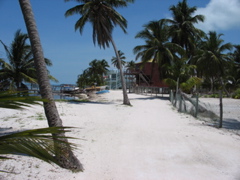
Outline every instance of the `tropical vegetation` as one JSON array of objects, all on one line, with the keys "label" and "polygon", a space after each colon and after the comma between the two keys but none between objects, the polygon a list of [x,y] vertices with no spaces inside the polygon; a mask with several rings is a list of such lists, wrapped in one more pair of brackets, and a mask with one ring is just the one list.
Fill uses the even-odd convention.
[{"label": "tropical vegetation", "polygon": [[[62,121],[59,114],[54,100],[52,91],[51,86],[49,80],[49,74],[46,67],[43,51],[41,43],[33,13],[30,1],[28,0],[19,0],[19,2],[24,19],[28,33],[33,53],[34,60],[38,81],[41,97],[46,100],[43,103],[45,114],[47,118],[49,127],[62,127]],[[66,133],[62,132],[57,133],[52,133],[54,141],[54,148],[58,150],[55,155],[57,161],[61,167],[72,170],[77,171],[83,171],[83,167],[77,158],[73,153],[71,147],[66,143],[57,143],[58,140],[62,140],[67,142],[67,139],[60,139],[57,137],[64,137]]]},{"label": "tropical vegetation", "polygon": [[157,65],[160,73],[160,79],[164,79],[164,81],[170,88],[178,90],[180,88],[186,92],[191,92],[198,89],[201,85],[202,88],[209,89],[209,92],[213,92],[214,89],[224,89],[227,94],[230,89],[234,90],[240,86],[240,60],[239,45],[234,46],[230,43],[224,43],[224,40],[220,38],[223,35],[213,31],[206,33],[194,26],[201,21],[202,23],[205,19],[203,15],[194,15],[197,7],[189,7],[186,0],[182,0],[176,6],[172,5],[169,10],[172,12],[172,19],[161,19],[157,21],[151,21],[143,26],[143,30],[137,33],[136,37],[144,40],[145,44],[136,46],[133,51],[136,55],[136,60],[140,58],[142,62],[146,63],[152,58],[153,65]]},{"label": "tropical vegetation", "polygon": [[[119,1],[111,0],[75,0],[80,4],[66,11],[65,16],[67,17],[79,13],[80,17],[75,24],[75,30],[79,30],[81,34],[86,23],[90,22],[93,28],[93,42],[98,44],[100,48],[103,47],[104,49],[112,44],[118,61],[120,74],[121,78],[123,94],[123,104],[130,105],[130,102],[127,93],[125,79],[124,77],[120,59],[117,48],[113,39],[112,34],[114,27],[117,25],[122,29],[125,34],[126,32],[127,24],[127,20],[114,9],[116,8],[123,7],[127,7],[129,3],[133,3],[135,0],[123,0]],[[64,0],[69,1],[71,0]]]},{"label": "tropical vegetation", "polygon": [[[240,45],[234,45],[224,42],[222,35],[214,31],[204,32],[200,29],[196,28],[196,24],[204,21],[204,15],[193,15],[196,11],[196,7],[189,7],[187,0],[182,0],[176,5],[172,5],[169,9],[172,14],[172,19],[161,19],[157,21],[150,21],[144,25],[142,30],[137,33],[136,37],[144,40],[144,44],[136,46],[133,50],[136,55],[136,59],[140,59],[145,63],[152,59],[153,65],[156,65],[161,73],[160,76],[169,87],[177,91],[180,87],[184,92],[192,92],[200,87],[208,89],[211,93],[216,89],[224,89],[226,94],[233,92],[232,97],[236,98],[240,98],[239,92],[240,84]],[[50,128],[30,131],[5,136],[1,136],[0,150],[0,154],[4,154],[18,152],[30,155],[32,151],[40,158],[49,162],[51,161],[65,168],[76,171],[82,171],[83,167],[72,151],[72,145],[67,140],[65,134],[66,130],[63,126],[53,96],[49,80],[54,78],[50,76],[46,66],[51,65],[51,61],[44,57],[42,48],[30,2],[29,0],[19,0],[19,2],[28,33],[27,35],[18,30],[12,43],[9,47],[1,41],[1,43],[6,51],[7,60],[0,59],[0,90],[22,90],[26,88],[26,83],[38,83],[42,99],[44,99],[43,104],[48,123]],[[135,0],[74,0],[79,4],[65,12],[66,17],[76,14],[81,15],[75,24],[75,30],[79,30],[82,35],[83,29],[88,22],[92,25],[93,29],[92,35],[94,44],[98,44],[100,48],[106,49],[112,44],[116,56],[112,58],[112,62],[119,70],[121,75],[123,94],[123,104],[130,105],[130,102],[128,98],[123,70],[125,63],[125,57],[123,53],[118,50],[112,36],[113,28],[118,25],[126,34],[127,24],[127,20],[120,14],[116,10],[116,8],[123,7],[127,7],[129,3],[133,3]],[[106,60],[98,60],[96,59],[89,63],[90,67],[84,70],[82,74],[78,76],[78,85],[82,87],[95,84],[104,85],[104,77],[106,74],[109,66]],[[25,105],[20,98],[25,98],[14,95],[18,100],[9,100],[13,96],[8,93],[0,95],[0,107],[4,106],[14,108]],[[131,61],[126,64],[127,69],[134,69],[135,65],[134,61]],[[31,45],[27,44],[28,37]],[[16,144],[19,140],[22,144]],[[16,142],[15,138],[20,138]],[[4,100],[3,96],[8,97]],[[30,149],[26,149],[27,145]]]},{"label": "tropical vegetation", "polygon": [[[7,60],[1,59],[0,60],[0,83],[1,81],[0,89],[3,90],[15,90],[19,91],[26,90],[28,89],[26,83],[30,83],[37,84],[37,77],[36,68],[35,68],[33,55],[31,47],[27,42],[28,38],[27,34],[23,33],[19,30],[17,30],[15,34],[14,39],[10,45],[9,47],[1,41],[0,41],[4,47],[5,48]],[[46,58],[44,58],[45,62],[47,66],[51,66],[52,64],[50,60]],[[55,78],[48,73],[49,79],[52,80],[57,81]]]},{"label": "tropical vegetation", "polygon": [[89,67],[83,71],[83,73],[78,76],[78,78],[77,82],[78,86],[84,89],[85,88],[89,86],[93,86],[96,85],[101,86],[105,85],[104,77],[107,75],[108,70],[109,66],[107,61],[105,59],[99,60],[95,59],[89,63]]},{"label": "tropical vegetation", "polygon": [[[121,63],[121,66],[125,66],[126,62],[125,60],[126,58],[124,54],[120,49],[118,52]],[[115,68],[120,69],[120,65],[117,57],[112,57],[111,61],[114,67],[117,67]]]},{"label": "tropical vegetation", "polygon": [[[62,139],[71,138],[69,137],[58,137],[57,139],[53,139],[53,136],[50,134],[60,134],[71,131],[71,127],[50,127],[48,128],[34,129],[17,132],[12,132],[4,133],[0,135],[0,159],[2,160],[13,159],[9,155],[25,155],[37,158],[49,163],[54,163],[61,166],[61,164],[55,157],[56,154],[58,154],[58,149],[55,149],[53,143],[54,142],[60,145],[68,146],[72,149],[76,148],[76,145],[63,140]],[[22,109],[31,105],[36,104],[41,104],[38,102],[43,101],[38,97],[19,97],[18,92],[8,91],[0,91],[0,108],[17,109]],[[0,170],[0,172],[5,172],[7,171]]]}]

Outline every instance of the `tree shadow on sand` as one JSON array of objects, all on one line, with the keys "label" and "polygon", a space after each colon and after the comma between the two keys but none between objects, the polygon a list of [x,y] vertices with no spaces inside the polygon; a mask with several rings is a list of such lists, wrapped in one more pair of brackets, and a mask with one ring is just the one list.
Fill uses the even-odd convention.
[{"label": "tree shadow on sand", "polygon": [[169,101],[169,97],[165,97],[153,96],[145,96],[147,97],[143,97],[131,98],[128,99],[132,100],[153,100],[158,99],[166,101]]},{"label": "tree shadow on sand", "polygon": [[227,118],[223,120],[223,126],[221,126],[225,129],[232,130],[240,130],[240,122],[238,120],[234,119],[231,119]]}]

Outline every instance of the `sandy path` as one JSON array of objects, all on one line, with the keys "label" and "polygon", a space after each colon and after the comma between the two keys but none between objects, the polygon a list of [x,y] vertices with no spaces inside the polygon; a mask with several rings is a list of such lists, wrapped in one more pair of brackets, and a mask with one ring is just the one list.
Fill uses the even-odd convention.
[{"label": "sandy path", "polygon": [[[171,106],[169,101],[147,96],[129,94],[132,107],[122,105],[122,96],[120,91],[111,91],[110,93],[102,95],[97,99],[98,102],[76,104],[72,103],[58,102],[57,105],[65,126],[81,127],[81,129],[75,129],[68,135],[85,139],[73,141],[81,145],[80,150],[75,153],[83,164],[85,169],[84,173],[78,173],[74,174],[58,167],[47,164],[35,159],[26,157],[20,157],[15,160],[4,161],[0,166],[0,169],[9,169],[14,165],[14,172],[19,173],[16,175],[10,174],[1,174],[2,179],[18,179],[22,180],[31,179],[48,179],[109,180],[192,180],[236,180],[240,179],[240,137],[228,131],[217,129],[203,125],[202,122],[197,120],[192,117],[185,114],[180,114]],[[2,121],[0,127],[7,127],[10,123],[12,127],[19,127],[21,122],[23,127],[41,127],[46,127],[46,122],[32,119],[30,112],[22,111],[20,113],[21,117],[28,119],[23,122],[14,120]],[[42,112],[42,107],[36,108],[31,113]],[[3,110],[1,108],[1,119],[3,119]]]}]

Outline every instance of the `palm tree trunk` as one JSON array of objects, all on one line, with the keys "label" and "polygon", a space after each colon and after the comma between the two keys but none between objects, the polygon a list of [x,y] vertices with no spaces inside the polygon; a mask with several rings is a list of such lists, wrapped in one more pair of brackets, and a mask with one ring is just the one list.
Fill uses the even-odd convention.
[{"label": "palm tree trunk", "polygon": [[119,68],[121,80],[123,93],[123,104],[126,105],[131,105],[128,97],[127,92],[125,80],[123,73],[121,61],[119,56],[117,48],[111,36],[110,39],[113,46],[119,65]]},{"label": "palm tree trunk", "polygon": [[[39,87],[42,98],[47,100],[47,102],[44,102],[44,106],[45,114],[47,118],[49,127],[62,127],[62,120],[61,120],[53,97],[50,83],[48,78],[48,74],[45,62],[41,44],[36,25],[30,2],[29,0],[19,0],[20,5],[27,29],[32,49],[34,57],[34,61],[38,79]],[[55,143],[55,151],[56,159],[60,162],[61,167],[75,171],[82,171],[83,167],[77,158],[76,158],[71,150],[70,146],[66,146],[66,144],[60,144]],[[56,134],[59,136],[66,136],[63,134]],[[57,138],[56,137],[53,133],[53,137]]]}]

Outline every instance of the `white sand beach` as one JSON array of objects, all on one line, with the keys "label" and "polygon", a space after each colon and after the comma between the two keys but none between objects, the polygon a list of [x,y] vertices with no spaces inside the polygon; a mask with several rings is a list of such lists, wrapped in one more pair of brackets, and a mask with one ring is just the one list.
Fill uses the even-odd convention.
[{"label": "white sand beach", "polygon": [[[79,103],[61,102],[57,102],[57,106],[62,119],[64,126],[79,127],[66,134],[80,139],[70,141],[79,144],[79,148],[75,153],[83,165],[85,172],[75,173],[54,165],[49,164],[37,159],[23,156],[10,156],[16,158],[12,160],[1,161],[0,166],[0,170],[9,171],[13,172],[12,174],[6,173],[0,173],[0,180],[93,180],[240,180],[240,136],[237,134],[224,128],[218,129],[207,125],[202,121],[198,120],[187,114],[179,113],[172,106],[168,100],[154,97],[134,94],[128,94],[132,105],[131,107],[122,105],[122,92],[119,90],[96,96],[95,102]],[[12,127],[12,130],[22,129],[41,128],[47,127],[47,123],[41,106],[35,105],[24,110],[18,110],[0,109],[0,128],[7,128]],[[239,119],[239,112],[235,117]]]}]

